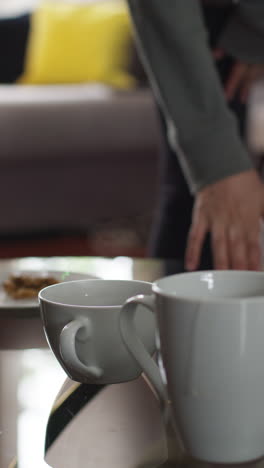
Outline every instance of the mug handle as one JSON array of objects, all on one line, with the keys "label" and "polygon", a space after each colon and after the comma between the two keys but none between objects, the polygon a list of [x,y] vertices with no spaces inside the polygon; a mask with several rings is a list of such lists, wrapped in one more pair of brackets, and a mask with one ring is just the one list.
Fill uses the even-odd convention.
[{"label": "mug handle", "polygon": [[142,368],[144,373],[156,392],[160,404],[166,433],[167,443],[167,460],[163,465],[171,468],[177,466],[184,460],[186,456],[185,452],[178,429],[171,412],[171,403],[168,397],[166,385],[163,383],[159,368],[155,361],[151,356],[138,336],[136,331],[134,319],[137,305],[142,305],[149,309],[155,315],[155,295],[137,295],[127,300],[121,309],[119,326],[121,335],[128,349]]},{"label": "mug handle", "polygon": [[159,367],[151,356],[138,336],[134,324],[134,319],[137,305],[142,305],[149,309],[154,315],[155,311],[155,295],[137,295],[127,300],[122,307],[120,315],[120,329],[121,335],[128,349],[143,370],[150,383],[154,387],[163,409],[166,412],[168,405],[168,400],[167,391],[161,377]]},{"label": "mug handle", "polygon": [[91,321],[87,318],[82,317],[74,320],[65,325],[61,332],[60,337],[60,349],[61,355],[64,361],[79,372],[89,377],[96,378],[100,378],[103,374],[103,370],[99,367],[95,365],[86,366],[86,365],[82,363],[77,355],[75,343],[76,343],[76,336],[79,330],[85,329],[86,333],[86,339],[91,341],[92,335],[92,328]]}]

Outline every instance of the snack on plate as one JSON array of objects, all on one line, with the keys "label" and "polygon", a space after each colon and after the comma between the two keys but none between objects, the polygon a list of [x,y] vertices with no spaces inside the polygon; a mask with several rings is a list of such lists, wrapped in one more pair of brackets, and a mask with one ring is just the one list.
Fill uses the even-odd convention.
[{"label": "snack on plate", "polygon": [[9,276],[8,279],[3,282],[3,287],[6,293],[14,299],[37,298],[39,291],[45,287],[59,282],[55,277],[48,275],[37,276],[29,274],[23,273],[14,273]]}]

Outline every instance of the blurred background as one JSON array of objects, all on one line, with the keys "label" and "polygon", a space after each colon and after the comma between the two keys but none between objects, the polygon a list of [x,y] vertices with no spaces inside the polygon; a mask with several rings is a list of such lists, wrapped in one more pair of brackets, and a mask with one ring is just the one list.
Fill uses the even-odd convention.
[{"label": "blurred background", "polygon": [[[152,221],[157,209],[159,170],[160,133],[154,101],[134,43],[133,33],[125,1],[111,0],[0,0],[0,142],[0,257],[5,258],[34,255],[125,255],[144,257]],[[260,81],[253,89],[249,103],[248,122],[248,144],[254,158],[262,158],[264,146],[264,85]]]},{"label": "blurred background", "polygon": [[151,223],[156,208],[158,171],[159,129],[156,118],[156,110],[148,83],[135,48],[130,21],[125,2],[112,0],[77,1],[3,0],[0,4],[0,198],[6,202],[1,204],[0,223],[0,257],[12,257],[28,255],[127,255],[144,256]]}]

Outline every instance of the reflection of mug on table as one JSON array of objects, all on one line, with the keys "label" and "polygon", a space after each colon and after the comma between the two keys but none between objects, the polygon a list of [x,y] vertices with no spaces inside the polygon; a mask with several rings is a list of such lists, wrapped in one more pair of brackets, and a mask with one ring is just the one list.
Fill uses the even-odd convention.
[{"label": "reflection of mug on table", "polygon": [[159,333],[161,355],[166,374],[167,388],[172,407],[173,414],[186,449],[193,456],[202,460],[221,463],[244,462],[259,458],[264,455],[264,273],[245,271],[211,271],[179,274],[160,279],[153,284],[153,295],[140,296],[129,299],[123,307],[120,317],[120,326],[122,335],[129,348],[163,400],[167,397],[159,369],[131,326],[134,313],[139,303],[156,313]]},{"label": "reflection of mug on table", "polygon": [[[81,280],[62,283],[44,288],[39,295],[41,315],[47,340],[56,357],[70,378],[83,383],[92,383],[103,384],[127,381],[137,378],[141,374],[142,370],[125,345],[121,336],[119,328],[119,316],[122,305],[128,298],[137,294],[150,294],[152,284],[140,281],[96,280]],[[134,325],[149,353],[154,353],[155,347],[155,320],[152,313],[139,304],[136,311]]]}]

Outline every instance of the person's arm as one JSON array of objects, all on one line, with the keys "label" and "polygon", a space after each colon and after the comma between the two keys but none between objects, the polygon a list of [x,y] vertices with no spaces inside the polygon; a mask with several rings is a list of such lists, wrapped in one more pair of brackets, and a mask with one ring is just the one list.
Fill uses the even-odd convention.
[{"label": "person's arm", "polygon": [[195,0],[128,0],[135,28],[136,36],[143,61],[151,83],[158,99],[169,121],[173,144],[177,145],[176,133],[183,153],[181,163],[187,179],[191,188],[194,193],[207,185],[223,178],[253,168],[250,159],[239,137],[235,119],[227,107],[209,48],[199,2]]},{"label": "person's arm", "polygon": [[171,142],[176,145],[176,128],[180,145],[183,151],[181,161],[184,171],[195,196],[192,225],[190,229],[186,255],[186,268],[190,270],[197,268],[206,233],[211,232],[214,267],[220,269],[259,269],[261,257],[260,240],[260,222],[264,212],[264,192],[263,185],[252,165],[248,153],[239,137],[235,119],[228,109],[209,48],[198,0],[128,0],[134,23],[139,49],[153,88],[167,117],[172,135]]}]

